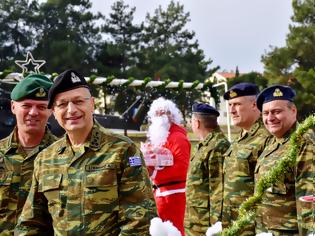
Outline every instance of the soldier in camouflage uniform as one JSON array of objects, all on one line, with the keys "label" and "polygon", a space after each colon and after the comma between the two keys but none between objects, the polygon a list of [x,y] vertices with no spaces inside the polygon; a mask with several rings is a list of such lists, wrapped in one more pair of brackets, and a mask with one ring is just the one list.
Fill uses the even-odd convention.
[{"label": "soldier in camouflage uniform", "polygon": [[84,77],[72,70],[67,70],[57,77],[49,93],[49,102],[48,106],[53,108],[54,114],[58,122],[66,131],[66,135],[61,139],[39,154],[35,162],[32,187],[15,231],[16,235],[97,235],[114,236],[149,235],[149,227],[150,219],[156,216],[156,209],[148,174],[139,150],[131,140],[126,137],[114,134],[106,130],[93,120],[94,102]]},{"label": "soldier in camouflage uniform", "polygon": [[186,189],[187,196],[185,220],[185,228],[186,236],[204,236],[208,228],[216,222],[221,220],[221,213],[223,193],[223,154],[228,148],[230,144],[224,135],[217,123],[217,118],[220,114],[216,109],[206,104],[200,103],[195,103],[192,108],[192,130],[197,135],[200,140],[195,153],[191,159],[187,178]]},{"label": "soldier in camouflage uniform", "polygon": [[[230,88],[224,95],[224,97],[229,103],[229,111],[234,125],[241,128],[241,130],[238,136],[232,143],[225,155],[224,164],[224,187],[222,221],[223,227],[225,228],[231,225],[231,223],[237,219],[239,206],[249,197],[253,195],[254,191],[254,172],[258,156],[260,155],[266,146],[270,138],[270,135],[263,125],[263,124],[260,118],[260,112],[256,106],[256,96],[259,92],[256,85],[249,83],[239,83]],[[241,235],[254,235],[255,230],[253,225],[249,225]]]},{"label": "soldier in camouflage uniform", "polygon": [[[278,180],[274,185],[267,189],[266,193],[261,203],[257,205],[256,226],[256,233],[267,232],[271,233],[275,236],[286,235],[299,235],[299,229],[297,219],[297,202],[300,197],[307,195],[314,195],[314,143],[306,138],[299,146],[300,147],[295,168],[291,168],[288,173]],[[258,160],[255,171],[255,180],[257,181],[270,170],[289,149],[289,141],[291,134],[296,130],[296,123],[297,109],[293,102],[295,94],[294,90],[287,86],[276,85],[268,88],[261,92],[257,99],[257,107],[262,110],[263,122],[266,127],[273,136],[272,144],[268,145]],[[308,225],[300,221],[300,235],[307,235],[302,228]],[[309,228],[314,222],[314,215],[308,219]],[[305,210],[311,213],[312,208]]]},{"label": "soldier in camouflage uniform", "polygon": [[11,92],[11,108],[16,117],[17,125],[9,136],[0,141],[0,235],[12,235],[19,216],[21,212],[31,186],[31,179],[33,171],[34,160],[39,152],[55,141],[55,138],[46,127],[47,121],[51,114],[51,110],[47,108],[48,102],[48,91],[52,84],[48,78],[42,75],[33,74],[28,76],[17,84]]},{"label": "soldier in camouflage uniform", "polygon": [[315,234],[315,128],[309,130],[304,134],[302,142],[300,146],[301,148],[298,156],[296,161],[297,165],[295,167],[295,190],[297,205],[297,211],[299,234],[302,235],[308,235],[311,233]]}]

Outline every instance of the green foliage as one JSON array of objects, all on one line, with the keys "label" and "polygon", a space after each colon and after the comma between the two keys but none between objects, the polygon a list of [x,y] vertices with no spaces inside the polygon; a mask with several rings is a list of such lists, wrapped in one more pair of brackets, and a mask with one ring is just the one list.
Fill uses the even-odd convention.
[{"label": "green foliage", "polygon": [[48,62],[47,72],[51,73],[56,71],[60,72],[66,69],[71,68],[79,70],[84,74],[88,74],[94,69],[93,60],[93,56],[95,53],[95,47],[100,39],[99,30],[95,25],[96,21],[102,17],[99,15],[94,15],[90,12],[91,4],[89,0],[66,0],[60,1],[54,0],[50,0],[41,4],[37,16],[34,20],[34,25],[37,31],[36,40],[37,41],[34,52],[39,58],[45,58]]},{"label": "green foliage", "polygon": [[232,226],[221,233],[222,236],[233,236],[240,235],[243,229],[249,222],[253,221],[255,217],[255,212],[252,210],[255,209],[256,205],[260,203],[265,193],[266,189],[270,187],[279,180],[283,176],[288,173],[289,170],[293,169],[296,164],[296,158],[300,149],[302,141],[303,143],[302,136],[310,129],[315,129],[315,116],[311,115],[300,124],[295,132],[291,136],[289,142],[289,148],[286,153],[273,168],[269,171],[256,183],[255,190],[255,194],[244,202],[239,209],[239,216],[237,220],[233,222]]},{"label": "green foliage", "polygon": [[[163,96],[176,101],[183,112],[190,111],[190,106],[195,100],[200,99],[200,92],[193,90],[187,90],[182,87],[183,82],[194,82],[194,86],[205,81],[218,67],[210,68],[211,60],[205,58],[204,52],[200,49],[194,32],[187,29],[187,24],[190,20],[189,13],[185,12],[182,4],[171,1],[166,9],[159,8],[155,10],[154,14],[146,16],[145,21],[138,24],[133,23],[136,8],[125,4],[123,0],[114,1],[109,15],[104,16],[99,13],[95,14],[91,12],[91,0],[48,0],[40,2],[33,0],[2,0],[0,4],[0,45],[0,72],[9,69],[17,71],[13,61],[23,59],[27,51],[32,51],[34,58],[39,59],[44,59],[48,61],[42,69],[48,74],[61,72],[70,68],[80,71],[83,75],[95,77],[99,75],[106,77],[112,76],[116,78],[150,78],[154,80],[167,81],[160,87],[152,90],[142,86],[136,93],[148,92],[152,100],[157,96]],[[104,96],[101,90],[106,94],[112,93],[116,95],[117,109],[121,111],[125,110],[135,97],[133,93],[127,99],[123,90],[126,86],[115,88],[104,84],[100,86],[92,86],[93,93],[96,97]],[[168,80],[181,82],[178,90],[165,90]],[[210,89],[212,94],[217,94],[210,84],[204,89]],[[145,79],[147,83],[150,79]]]},{"label": "green foliage", "polygon": [[289,33],[286,40],[286,46],[281,48],[275,47],[270,49],[272,50],[262,57],[262,61],[265,66],[265,77],[269,80],[268,85],[277,84],[284,84],[292,86],[296,90],[297,94],[296,103],[299,109],[299,116],[302,118],[315,111],[315,97],[308,94],[309,92],[314,93],[308,85],[314,83],[315,53],[315,46],[314,42],[315,38],[315,6],[313,0],[307,0],[303,1],[297,0],[293,0],[292,3],[294,14],[292,17],[293,24],[289,28]]},{"label": "green foliage", "polygon": [[14,58],[21,58],[28,48],[32,46],[32,37],[28,37],[34,33],[34,28],[29,23],[31,20],[34,11],[36,12],[38,6],[37,1],[21,0],[2,0],[0,3],[0,65],[0,71],[3,71],[7,69],[15,69],[14,62]]},{"label": "green foliage", "polygon": [[227,81],[228,83],[228,87],[231,87],[236,84],[242,82],[248,82],[256,84],[259,88],[261,90],[267,87],[268,81],[264,76],[259,73],[255,72],[250,72],[239,76],[233,79]]}]

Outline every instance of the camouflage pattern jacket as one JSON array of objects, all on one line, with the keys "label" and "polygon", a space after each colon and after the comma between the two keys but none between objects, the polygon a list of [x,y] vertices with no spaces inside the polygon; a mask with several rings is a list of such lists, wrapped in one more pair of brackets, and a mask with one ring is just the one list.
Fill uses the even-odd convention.
[{"label": "camouflage pattern jacket", "polygon": [[[315,233],[315,129],[309,129],[304,136],[303,142],[301,145],[301,149],[296,161],[297,165],[295,167],[295,189],[296,193],[297,208],[298,226],[300,235],[308,235],[312,232]],[[305,201],[305,196],[313,198],[308,200],[310,201]]]},{"label": "camouflage pattern jacket", "polygon": [[[300,151],[297,160],[296,166],[290,169],[289,172],[280,179],[272,186],[268,188],[261,204],[257,204],[256,227],[256,232],[268,232],[273,233],[274,236],[287,235],[299,235],[297,217],[297,205],[299,197],[307,195],[314,195],[314,143],[303,142],[300,147]],[[295,126],[282,138],[273,138],[273,143],[267,147],[258,160],[255,171],[255,179],[258,180],[272,168],[285,154],[289,147],[289,140],[290,136],[295,129]],[[301,211],[311,212],[313,208],[305,209],[305,207]],[[308,215],[312,219],[307,219],[309,222],[314,221],[314,216]],[[299,234],[303,236],[307,234]],[[302,221],[300,225],[302,226]]]},{"label": "camouflage pattern jacket", "polygon": [[221,219],[221,214],[223,191],[223,156],[230,144],[220,129],[221,128],[217,128],[210,132],[205,139],[198,144],[197,149],[190,162],[186,186],[187,201],[186,202],[185,231],[187,236],[196,236],[200,235],[204,236],[208,228],[209,227],[216,222]]},{"label": "camouflage pattern jacket", "polygon": [[89,138],[84,145],[80,146],[77,150],[73,150],[67,136],[52,145],[39,155],[35,162],[32,187],[15,232],[18,235],[97,235],[114,236],[149,235],[149,227],[150,219],[156,216],[156,209],[151,186],[143,158],[133,142],[126,137],[111,133],[95,122]]},{"label": "camouflage pattern jacket", "polygon": [[[229,226],[233,221],[237,219],[239,206],[249,197],[253,195],[254,191],[254,172],[258,156],[262,153],[271,138],[271,136],[264,126],[261,120],[257,120],[248,132],[242,131],[239,136],[232,144],[225,155],[224,164],[224,186],[222,222],[224,228]],[[254,234],[254,227],[251,234]]]},{"label": "camouflage pattern jacket", "polygon": [[9,136],[0,141],[0,235],[13,235],[15,226],[20,215],[30,189],[32,176],[33,173],[34,161],[38,153],[57,140],[48,129],[41,143],[28,154],[23,149],[18,143],[17,134],[17,128],[15,128]]}]

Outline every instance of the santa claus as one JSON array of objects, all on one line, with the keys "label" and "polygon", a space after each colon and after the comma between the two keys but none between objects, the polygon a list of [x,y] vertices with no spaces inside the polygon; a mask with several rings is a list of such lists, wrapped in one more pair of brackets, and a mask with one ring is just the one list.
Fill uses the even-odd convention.
[{"label": "santa claus", "polygon": [[184,227],[183,225],[186,201],[185,190],[186,177],[189,163],[190,153],[190,143],[188,139],[186,130],[181,125],[183,120],[181,112],[172,101],[163,98],[159,98],[153,101],[148,114],[150,124],[147,133],[148,141],[142,148],[147,164],[154,189],[154,196],[156,201],[159,217],[164,221],[170,221],[184,236]]}]

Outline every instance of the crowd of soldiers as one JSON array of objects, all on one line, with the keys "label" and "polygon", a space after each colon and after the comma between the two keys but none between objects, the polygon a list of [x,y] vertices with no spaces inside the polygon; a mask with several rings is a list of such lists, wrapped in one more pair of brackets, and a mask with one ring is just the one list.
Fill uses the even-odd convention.
[{"label": "crowd of soldiers", "polygon": [[[179,175],[181,180],[169,183],[172,187],[163,193],[162,187],[168,186],[156,174],[153,182],[140,149],[127,137],[112,133],[102,126],[93,118],[94,108],[94,101],[87,83],[82,75],[73,70],[65,70],[53,82],[44,75],[32,74],[19,82],[11,92],[11,110],[16,117],[17,125],[9,136],[0,141],[0,235],[103,235],[112,236],[149,235],[150,220],[158,216],[162,217],[161,205],[172,203],[163,207],[163,214],[172,218],[181,235],[193,236],[206,235],[208,228],[221,221],[224,229],[230,227],[238,217],[240,205],[255,193],[256,189],[255,183],[273,168],[290,147],[289,139],[297,128],[297,109],[294,103],[295,91],[288,86],[276,85],[267,88],[260,92],[255,84],[247,83],[240,83],[230,88],[224,95],[229,104],[229,110],[234,125],[241,129],[238,135],[230,144],[218,124],[217,119],[220,114],[216,108],[204,103],[195,103],[192,108],[191,128],[200,141],[189,157],[190,144],[184,141],[177,147],[177,155],[181,155],[185,144],[188,161],[175,172],[189,171]],[[245,226],[238,235],[254,235],[265,232],[277,236],[315,234],[315,128],[306,131],[300,144],[295,166],[286,171],[279,180],[267,189],[261,202],[255,205],[256,216],[252,222]],[[52,135],[47,126],[47,121],[52,113],[66,133],[61,139]],[[180,130],[181,135],[172,137],[176,141],[187,135],[173,119],[172,129]],[[169,115],[175,110],[171,109],[163,112]],[[174,171],[169,171],[168,175],[175,175]],[[176,202],[184,206],[179,209]],[[160,168],[167,173],[167,167]]]}]

